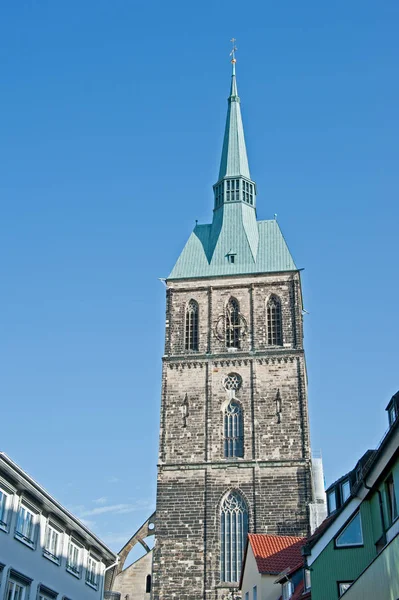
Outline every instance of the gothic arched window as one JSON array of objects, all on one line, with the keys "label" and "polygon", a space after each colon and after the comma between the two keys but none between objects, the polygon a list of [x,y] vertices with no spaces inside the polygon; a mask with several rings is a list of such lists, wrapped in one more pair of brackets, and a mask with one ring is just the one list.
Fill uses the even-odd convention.
[{"label": "gothic arched window", "polygon": [[242,560],[248,532],[248,511],[246,503],[240,494],[236,491],[232,491],[222,500],[220,517],[221,521],[221,581],[226,582],[238,582],[240,578]]},{"label": "gothic arched window", "polygon": [[280,299],[274,295],[270,297],[267,303],[267,321],[268,343],[270,345],[282,345],[283,341],[282,336],[282,326],[281,303]]},{"label": "gothic arched window", "polygon": [[150,574],[148,574],[146,578],[146,593],[150,593],[151,591],[151,579],[152,579]]},{"label": "gothic arched window", "polygon": [[240,314],[239,305],[238,301],[234,298],[230,298],[230,299],[226,307],[225,326],[226,346],[234,348],[240,348],[241,329],[240,320]]},{"label": "gothic arched window", "polygon": [[224,412],[224,458],[243,457],[244,453],[244,449],[243,414],[241,406],[237,401],[231,400]]},{"label": "gothic arched window", "polygon": [[199,308],[198,303],[194,300],[190,300],[187,307],[185,317],[185,350],[198,351],[199,335],[198,328],[199,312]]}]

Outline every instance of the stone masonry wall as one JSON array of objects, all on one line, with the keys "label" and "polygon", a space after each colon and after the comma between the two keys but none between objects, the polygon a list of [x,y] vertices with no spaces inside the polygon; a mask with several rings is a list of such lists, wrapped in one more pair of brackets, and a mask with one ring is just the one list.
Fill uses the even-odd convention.
[{"label": "stone masonry wall", "polygon": [[[168,282],[165,355],[164,361],[157,499],[157,537],[154,551],[153,600],[220,600],[230,586],[220,582],[220,507],[224,496],[231,490],[238,489],[248,504],[250,519],[250,531],[285,534],[306,535],[308,531],[308,504],[311,499],[310,456],[305,362],[302,344],[302,304],[299,273],[222,279]],[[225,459],[223,449],[223,413],[231,397],[223,385],[224,378],[231,373],[237,373],[242,379],[241,388],[235,392],[235,399],[242,406],[244,423],[244,457]],[[227,349],[220,335],[220,324],[228,301],[232,296],[239,302],[244,333],[239,351]],[[283,346],[267,346],[266,303],[272,293],[281,299],[283,326]],[[184,350],[185,309],[191,298],[199,303],[199,351],[188,353]]]}]

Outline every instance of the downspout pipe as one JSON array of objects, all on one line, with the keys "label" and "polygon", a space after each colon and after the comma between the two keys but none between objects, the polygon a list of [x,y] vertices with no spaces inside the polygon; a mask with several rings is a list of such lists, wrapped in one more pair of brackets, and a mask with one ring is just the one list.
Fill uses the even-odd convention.
[{"label": "downspout pipe", "polygon": [[103,600],[105,591],[104,589],[105,585],[105,580],[106,572],[112,568],[113,568],[119,564],[120,558],[118,555],[116,562],[106,567],[103,573],[102,587],[102,591],[100,595],[100,599]]}]

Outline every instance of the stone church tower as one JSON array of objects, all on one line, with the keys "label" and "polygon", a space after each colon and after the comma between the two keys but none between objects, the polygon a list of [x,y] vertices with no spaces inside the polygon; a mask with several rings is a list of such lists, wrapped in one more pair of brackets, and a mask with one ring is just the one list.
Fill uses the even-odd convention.
[{"label": "stone church tower", "polygon": [[152,600],[215,600],[225,598],[231,589],[237,589],[247,532],[306,536],[309,531],[309,506],[313,499],[308,417],[306,367],[303,346],[302,302],[300,273],[293,261],[277,221],[256,221],[257,188],[250,176],[233,58],[233,70],[219,176],[214,188],[213,223],[195,227],[167,280],[166,337],[163,371],[156,521],[156,544],[154,550]]}]

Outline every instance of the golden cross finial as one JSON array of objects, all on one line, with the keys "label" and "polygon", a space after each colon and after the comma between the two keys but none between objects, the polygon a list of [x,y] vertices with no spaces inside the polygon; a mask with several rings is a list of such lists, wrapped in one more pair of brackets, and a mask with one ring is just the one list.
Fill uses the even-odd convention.
[{"label": "golden cross finial", "polygon": [[236,63],[235,52],[237,51],[237,47],[235,45],[236,40],[234,37],[230,40],[232,44],[232,49],[230,53],[231,58],[232,57],[231,61],[233,64]]}]

